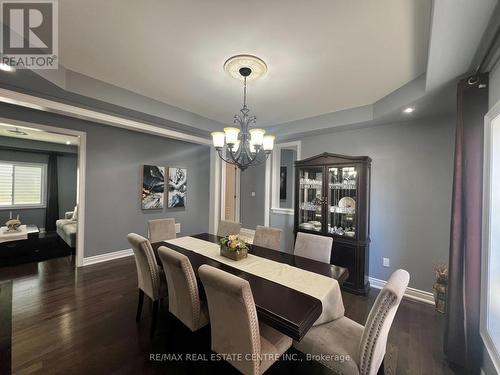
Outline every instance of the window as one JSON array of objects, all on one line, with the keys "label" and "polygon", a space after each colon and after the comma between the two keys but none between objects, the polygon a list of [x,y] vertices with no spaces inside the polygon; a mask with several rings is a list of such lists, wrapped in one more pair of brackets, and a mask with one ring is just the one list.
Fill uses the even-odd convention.
[{"label": "window", "polygon": [[271,209],[274,214],[294,215],[294,196],[295,174],[294,162],[300,159],[300,155],[301,141],[296,141],[275,145],[272,156],[272,166]]},{"label": "window", "polygon": [[491,359],[500,372],[500,245],[500,106],[497,105],[496,116],[486,115],[485,138],[485,166],[483,220],[483,285],[481,327],[481,334]]},{"label": "window", "polygon": [[46,164],[40,164],[13,162],[6,162],[0,161],[0,208],[22,208],[45,207],[46,178]]}]

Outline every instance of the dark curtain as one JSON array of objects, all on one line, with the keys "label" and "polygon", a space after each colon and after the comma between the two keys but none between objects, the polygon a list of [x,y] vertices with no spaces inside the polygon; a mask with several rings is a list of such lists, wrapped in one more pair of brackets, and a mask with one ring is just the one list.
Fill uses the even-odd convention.
[{"label": "dark curtain", "polygon": [[479,333],[481,282],[481,233],[482,211],[483,141],[484,117],[488,110],[488,74],[481,75],[465,79],[459,82],[457,96],[457,118],[452,206],[449,266],[449,294],[447,304],[447,314],[444,347],[445,353],[450,361],[467,369],[469,373],[478,373],[481,360],[481,342]]},{"label": "dark curtain", "polygon": [[49,156],[47,170],[47,201],[45,219],[45,227],[46,231],[52,231],[56,230],[56,221],[59,215],[58,196],[58,183],[57,160],[57,155],[52,152]]}]

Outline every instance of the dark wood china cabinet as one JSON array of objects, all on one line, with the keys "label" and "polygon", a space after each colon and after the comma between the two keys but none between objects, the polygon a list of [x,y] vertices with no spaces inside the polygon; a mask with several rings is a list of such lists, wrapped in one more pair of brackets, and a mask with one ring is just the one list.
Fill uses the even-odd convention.
[{"label": "dark wood china cabinet", "polygon": [[368,156],[347,156],[328,153],[324,153],[313,157],[295,162],[295,201],[294,232],[304,232],[333,237],[333,245],[330,263],[348,268],[349,277],[342,287],[348,291],[359,294],[366,294],[369,289],[368,274],[369,269],[370,217],[369,213],[370,203],[370,182],[371,160]]}]

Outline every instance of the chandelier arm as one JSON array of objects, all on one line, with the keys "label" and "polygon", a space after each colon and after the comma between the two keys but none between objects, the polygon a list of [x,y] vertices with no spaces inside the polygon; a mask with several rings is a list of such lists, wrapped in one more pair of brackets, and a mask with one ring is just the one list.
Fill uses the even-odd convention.
[{"label": "chandelier arm", "polygon": [[237,153],[239,154],[237,155],[231,151],[229,151],[230,157],[231,155],[232,163],[233,164],[234,164],[241,168],[243,167],[243,163],[242,165],[239,161],[239,157],[241,154],[241,152]]},{"label": "chandelier arm", "polygon": [[[262,153],[261,149],[257,152],[255,152],[255,154],[253,158],[250,156],[250,160],[248,164],[249,166],[252,165],[258,165],[262,163],[263,162],[256,162],[256,161],[261,153]],[[268,155],[266,154],[265,154],[266,156],[264,160],[264,161],[267,160]]]},{"label": "chandelier arm", "polygon": [[237,163],[233,162],[233,160],[225,158],[222,154],[222,150],[218,150],[218,154],[219,156],[224,162],[235,165],[239,165]]},{"label": "chandelier arm", "polygon": [[254,161],[257,160],[257,155],[249,165],[250,166],[257,166],[262,164],[266,162],[269,157],[270,154],[266,153],[264,153],[265,157],[262,160],[258,161]]}]

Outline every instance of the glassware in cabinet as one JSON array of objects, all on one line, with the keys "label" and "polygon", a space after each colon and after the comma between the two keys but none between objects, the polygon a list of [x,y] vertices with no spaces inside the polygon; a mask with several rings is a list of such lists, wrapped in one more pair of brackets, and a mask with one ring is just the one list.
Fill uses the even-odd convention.
[{"label": "glassware in cabinet", "polygon": [[299,192],[298,190],[299,204],[298,210],[299,212],[298,225],[301,229],[321,232],[323,223],[323,213],[325,200],[323,196],[323,168],[305,168],[299,170]]},{"label": "glassware in cabinet", "polygon": [[356,166],[341,166],[337,167],[328,167],[328,203],[327,226],[327,233],[352,238],[356,237],[356,211],[357,189],[357,180],[358,172]]}]

